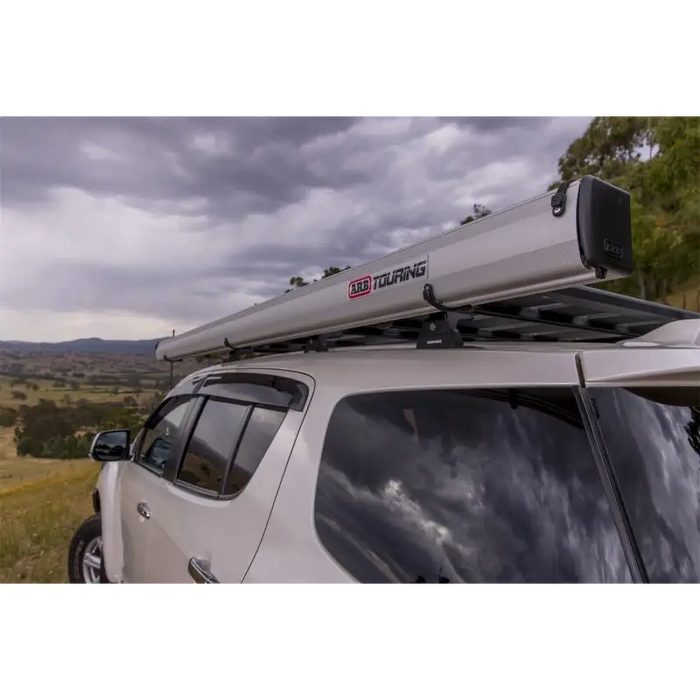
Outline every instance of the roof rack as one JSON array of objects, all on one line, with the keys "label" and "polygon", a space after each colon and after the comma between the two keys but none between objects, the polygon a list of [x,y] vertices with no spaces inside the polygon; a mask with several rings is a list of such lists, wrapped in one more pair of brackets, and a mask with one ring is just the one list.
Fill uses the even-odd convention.
[{"label": "roof rack", "polygon": [[628,276],[633,269],[629,194],[595,177],[587,176],[576,182],[563,184],[554,194],[548,193],[407,248],[174,337],[162,340],[156,347],[156,358],[170,361],[224,355],[233,360],[245,354],[323,351],[331,348],[412,342],[420,349],[458,347],[472,339],[617,342],[639,337],[673,321],[700,316],[689,312],[581,286]]}]

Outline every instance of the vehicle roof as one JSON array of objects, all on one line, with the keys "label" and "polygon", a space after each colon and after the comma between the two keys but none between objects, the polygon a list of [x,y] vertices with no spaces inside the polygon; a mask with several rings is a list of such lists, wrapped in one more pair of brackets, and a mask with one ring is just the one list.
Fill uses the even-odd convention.
[{"label": "vehicle roof", "polygon": [[[542,367],[551,362],[552,368],[571,364],[574,357],[581,352],[585,362],[588,357],[590,367],[610,365],[619,368],[629,367],[630,373],[637,373],[644,368],[667,372],[675,367],[693,370],[700,367],[700,350],[670,346],[644,347],[631,347],[613,343],[565,343],[476,341],[465,344],[463,348],[417,350],[413,344],[332,349],[325,352],[287,353],[222,363],[201,368],[189,376],[214,371],[269,370],[297,372],[309,375],[320,381],[366,384],[371,381],[394,382],[401,376],[415,376],[425,373],[426,365],[430,366],[430,377],[458,375],[468,362],[474,368],[470,358],[486,372],[506,355],[520,354],[520,361],[512,364],[519,372],[528,368],[527,355],[534,361],[530,366],[539,365],[537,376],[541,376]],[[658,353],[667,350],[664,360]],[[679,353],[683,356],[674,354],[674,359],[669,358],[669,353]]]}]

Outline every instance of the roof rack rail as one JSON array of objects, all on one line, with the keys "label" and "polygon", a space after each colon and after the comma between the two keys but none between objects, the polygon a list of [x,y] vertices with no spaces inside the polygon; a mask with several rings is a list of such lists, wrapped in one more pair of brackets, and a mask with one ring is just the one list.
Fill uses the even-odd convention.
[{"label": "roof rack rail", "polygon": [[411,342],[418,348],[458,347],[472,339],[618,342],[649,333],[667,323],[700,315],[583,286],[628,276],[633,270],[630,194],[593,176],[586,176],[579,181],[562,185],[554,194],[548,193],[350,270],[345,271],[227,317],[161,341],[156,348],[157,359],[173,361],[223,355],[235,360],[245,354],[322,351],[332,348]]}]

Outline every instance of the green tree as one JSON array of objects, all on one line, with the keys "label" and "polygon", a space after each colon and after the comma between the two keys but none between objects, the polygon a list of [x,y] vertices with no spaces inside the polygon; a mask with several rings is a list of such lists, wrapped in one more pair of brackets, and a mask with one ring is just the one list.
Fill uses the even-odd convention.
[{"label": "green tree", "polygon": [[324,269],[322,274],[321,279],[324,279],[349,269],[351,268],[348,264],[346,267],[341,269],[340,267],[332,266],[328,268]]},{"label": "green tree", "polygon": [[9,408],[0,407],[0,427],[14,427],[17,421],[18,413],[15,409]]},{"label": "green tree", "polygon": [[652,153],[656,142],[655,130],[660,118],[652,117],[595,117],[589,124],[583,135],[572,142],[559,160],[559,172],[562,180],[569,180],[581,177],[586,174],[593,175],[609,180],[624,174],[627,166],[639,162],[643,155],[645,147]]},{"label": "green tree", "polygon": [[50,458],[78,458],[86,456],[91,441],[96,429],[123,428],[134,430],[141,427],[143,419],[135,407],[127,407],[117,404],[81,402],[73,406],[59,406],[53,401],[41,400],[35,407],[22,406],[19,411],[14,431],[18,454]]},{"label": "green tree", "polygon": [[41,445],[38,445],[32,438],[24,437],[17,442],[16,449],[18,456],[30,456],[41,457],[42,455]]},{"label": "green tree", "polygon": [[[290,278],[289,283],[294,288],[301,288],[308,285],[309,283],[305,281],[302,277],[298,276],[293,276],[295,277]],[[290,291],[292,290],[287,290]]]},{"label": "green tree", "polygon": [[[291,288],[287,289],[285,293],[307,286],[311,283],[300,276],[294,276],[289,281]],[[349,269],[351,268],[348,264],[344,269],[336,266],[331,266],[325,269],[319,279],[324,279]],[[315,279],[311,282],[316,282],[320,280]]]},{"label": "green tree", "polygon": [[469,215],[460,221],[460,225],[464,225],[472,222],[476,220],[492,214],[492,211],[488,209],[488,208],[481,204],[473,204],[473,213]]},{"label": "green tree", "polygon": [[700,273],[700,158],[700,117],[595,117],[581,137],[573,141],[559,161],[560,180],[552,184],[553,189],[562,181],[575,179],[588,174],[608,180],[630,192],[633,241],[635,256],[635,275],[626,279],[605,283],[602,287],[654,300],[665,300],[666,294]]},{"label": "green tree", "polygon": [[683,213],[682,220],[691,214],[689,223],[697,225],[698,221],[692,216],[696,211],[700,189],[700,117],[675,117],[660,120],[655,130],[655,136],[659,149],[658,155],[649,161],[641,176],[641,200],[645,205],[657,207],[670,214]]}]

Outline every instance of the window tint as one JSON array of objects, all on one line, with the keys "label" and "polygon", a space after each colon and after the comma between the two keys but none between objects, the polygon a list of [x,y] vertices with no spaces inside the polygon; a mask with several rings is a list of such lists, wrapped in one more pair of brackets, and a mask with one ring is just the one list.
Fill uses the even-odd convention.
[{"label": "window tint", "polygon": [[144,434],[138,449],[138,461],[148,466],[159,470],[163,469],[180,430],[183,419],[193,397],[181,396],[164,403],[151,418],[145,428]]},{"label": "window tint", "polygon": [[237,442],[248,410],[248,406],[211,399],[206,402],[198,419],[188,445],[177,480],[218,494],[223,486],[226,470]]},{"label": "window tint", "polygon": [[266,453],[271,443],[278,431],[285,416],[285,412],[256,407],[253,411],[238,449],[227,480],[225,495],[234,495],[242,491],[250,480]]},{"label": "window tint", "polygon": [[360,582],[628,582],[632,580],[588,440],[570,390],[519,392],[465,392],[431,391],[365,395],[346,398],[336,407],[329,425],[319,473],[315,509],[315,523],[321,541],[340,564]]},{"label": "window tint", "polygon": [[606,445],[642,556],[651,582],[700,582],[700,387],[658,390],[592,389],[590,393],[595,400]]}]

